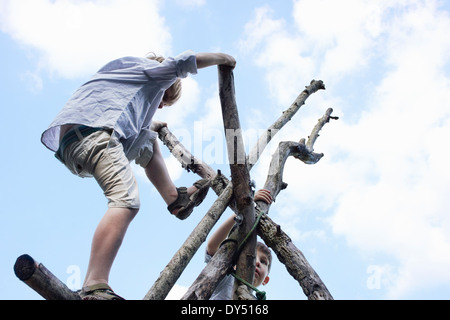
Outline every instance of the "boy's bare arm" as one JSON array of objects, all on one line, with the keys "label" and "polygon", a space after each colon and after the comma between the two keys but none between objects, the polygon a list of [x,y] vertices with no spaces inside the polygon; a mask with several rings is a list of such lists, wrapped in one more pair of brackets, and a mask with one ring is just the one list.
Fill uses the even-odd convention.
[{"label": "boy's bare arm", "polygon": [[235,223],[234,217],[235,219],[236,215],[234,214],[233,213],[214,233],[209,239],[207,243],[207,249],[206,247],[207,253],[211,256],[213,256],[217,251],[222,242],[228,237],[228,235],[232,228]]},{"label": "boy's bare arm", "polygon": [[204,68],[215,65],[227,65],[233,68],[234,68],[236,64],[236,60],[231,56],[227,54],[221,53],[197,53],[196,56],[197,64],[197,68],[199,69]]},{"label": "boy's bare arm", "polygon": [[[222,242],[226,239],[234,224],[236,215],[234,214],[228,218],[214,233],[209,239],[207,243],[207,251],[209,255],[213,256],[217,251]],[[269,204],[273,201],[269,190],[261,189],[256,192],[254,197],[254,201],[263,201]]]}]

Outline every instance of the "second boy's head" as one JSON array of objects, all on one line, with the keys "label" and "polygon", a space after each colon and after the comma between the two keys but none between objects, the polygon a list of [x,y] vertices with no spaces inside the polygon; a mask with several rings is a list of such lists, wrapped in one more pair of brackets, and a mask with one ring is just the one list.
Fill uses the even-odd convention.
[{"label": "second boy's head", "polygon": [[256,251],[256,263],[255,274],[253,284],[256,288],[257,287],[262,284],[264,285],[268,283],[269,279],[268,274],[269,274],[272,261],[272,257],[270,249],[267,246],[260,242],[257,242]]}]

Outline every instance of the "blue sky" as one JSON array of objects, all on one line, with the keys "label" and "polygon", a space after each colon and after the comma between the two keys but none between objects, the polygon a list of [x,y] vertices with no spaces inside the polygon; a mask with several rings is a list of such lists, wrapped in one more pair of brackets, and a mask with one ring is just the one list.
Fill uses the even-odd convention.
[{"label": "blue sky", "polygon": [[[75,289],[83,280],[87,266],[92,234],[107,206],[102,193],[93,179],[81,179],[70,174],[40,142],[40,136],[73,92],[99,68],[112,59],[127,55],[141,56],[151,51],[170,56],[185,50],[223,52],[233,55],[238,62],[235,72],[236,95],[247,148],[253,147],[255,134],[267,128],[313,79],[323,80],[327,89],[314,94],[268,147],[251,174],[258,187],[262,187],[267,176],[269,159],[279,141],[306,138],[318,119],[329,106],[340,119],[326,125],[315,146],[315,151],[325,153],[324,158],[316,165],[306,165],[291,159],[287,162],[284,178],[288,185],[271,207],[270,216],[288,233],[319,275],[335,299],[448,299],[450,294],[450,218],[447,199],[450,182],[448,139],[450,135],[450,27],[450,2],[433,0],[373,1],[348,0],[244,1],[170,1],[116,0],[100,1],[0,0],[0,58],[1,142],[3,150],[0,194],[3,206],[0,216],[0,299],[41,299],[38,295],[15,277],[13,267],[16,258],[25,252],[41,262],[59,278]],[[169,215],[162,200],[139,168],[134,166],[141,192],[141,211],[131,225],[112,270],[110,284],[121,295],[129,299],[143,298],[167,263],[214,201],[213,192],[187,221],[179,221]],[[155,117],[169,123],[169,127],[197,157],[228,174],[217,88],[217,70],[210,67],[185,80],[183,100],[171,108],[158,111]],[[305,299],[305,294],[275,257],[269,284],[264,289],[269,299]],[[176,298],[191,284],[205,265],[203,245],[177,283],[171,297]],[[168,167],[177,185],[191,185],[198,177],[184,171],[163,146]]]}]

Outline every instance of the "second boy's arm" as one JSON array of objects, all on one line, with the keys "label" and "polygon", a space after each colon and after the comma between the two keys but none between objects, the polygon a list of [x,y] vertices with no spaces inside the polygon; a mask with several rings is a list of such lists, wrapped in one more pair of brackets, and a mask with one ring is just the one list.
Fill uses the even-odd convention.
[{"label": "second boy's arm", "polygon": [[232,214],[214,233],[209,239],[207,243],[207,248],[206,248],[208,255],[212,256],[216,253],[219,248],[221,244],[227,237],[232,228],[235,223],[235,219],[236,215]]},{"label": "second boy's arm", "polygon": [[[234,214],[228,218],[214,233],[209,239],[207,243],[207,248],[206,248],[208,255],[212,256],[216,253],[220,246],[222,242],[226,239],[234,224],[236,215]],[[254,197],[254,201],[263,201],[269,204],[273,201],[269,190],[261,189],[256,192]]]}]

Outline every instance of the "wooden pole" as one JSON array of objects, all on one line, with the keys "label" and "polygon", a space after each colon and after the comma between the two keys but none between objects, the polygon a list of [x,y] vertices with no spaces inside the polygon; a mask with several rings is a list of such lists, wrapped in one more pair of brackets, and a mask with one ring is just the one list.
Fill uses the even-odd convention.
[{"label": "wooden pole", "polygon": [[47,300],[81,300],[80,296],[71,290],[55,276],[43,265],[38,263],[30,256],[25,254],[19,257],[14,265],[14,269],[16,276],[39,294]]},{"label": "wooden pole", "polygon": [[233,257],[237,248],[237,243],[229,241],[223,244],[214,255],[182,298],[182,300],[208,300],[211,296],[219,282],[226,276],[230,268]]},{"label": "wooden pole", "polygon": [[[251,186],[251,182],[243,140],[235,94],[234,74],[231,67],[221,65],[219,68],[219,93],[221,104],[223,121],[227,143],[234,197],[238,213],[238,233],[237,238],[240,251],[236,265],[236,273],[239,277],[252,284],[255,270],[256,252],[256,232],[250,232],[255,222],[255,215],[253,197]],[[242,242],[246,239],[245,243]]]}]

